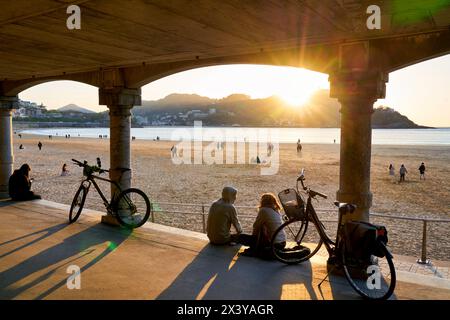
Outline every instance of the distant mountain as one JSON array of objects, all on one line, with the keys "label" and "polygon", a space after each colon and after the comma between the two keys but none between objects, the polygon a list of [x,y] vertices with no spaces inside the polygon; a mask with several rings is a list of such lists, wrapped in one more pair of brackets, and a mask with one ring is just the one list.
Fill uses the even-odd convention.
[{"label": "distant mountain", "polygon": [[[221,99],[213,99],[194,94],[172,94],[162,99],[154,101],[143,101],[141,106],[133,107],[133,114],[139,117],[140,122],[147,119],[147,125],[191,125],[196,120],[202,120],[204,125],[215,126],[229,126],[233,125],[248,126],[315,127],[340,127],[340,103],[335,99],[329,97],[329,90],[317,90],[307,103],[299,108],[292,107],[282,99],[276,96],[260,99],[253,99],[249,96],[244,94],[234,94]],[[386,107],[380,107],[375,109],[372,119],[372,128],[422,128],[393,109]]]},{"label": "distant mountain", "polygon": [[75,104],[69,104],[67,105],[62,107],[58,109],[57,110],[57,111],[64,112],[78,112],[88,114],[96,113],[94,111],[81,107]]},{"label": "distant mountain", "polygon": [[[150,107],[155,109],[164,108],[181,108],[201,106],[206,106],[214,104],[215,100],[210,98],[201,96],[196,94],[179,94],[175,93],[167,96],[165,98],[153,101],[142,101],[142,107]],[[139,106],[134,108],[140,108]]]}]

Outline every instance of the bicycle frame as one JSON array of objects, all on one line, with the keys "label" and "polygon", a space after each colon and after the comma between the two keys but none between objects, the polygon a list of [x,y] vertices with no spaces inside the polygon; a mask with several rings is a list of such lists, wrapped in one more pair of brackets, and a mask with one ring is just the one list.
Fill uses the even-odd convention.
[{"label": "bicycle frame", "polygon": [[[306,208],[306,219],[307,219],[313,223],[330,256],[333,256],[335,253],[336,244],[338,241],[339,230],[341,223],[341,214],[339,214],[339,221],[337,237],[336,242],[335,242],[329,237],[312,204],[312,197],[308,196]],[[306,234],[306,229],[305,232]]]},{"label": "bicycle frame", "polygon": [[[117,197],[115,196],[119,194],[123,191],[122,190],[117,182],[99,176],[93,175],[89,175],[91,176],[86,177],[81,183],[83,186],[84,182],[88,182],[90,184],[86,187],[87,191],[85,192],[89,192],[89,190],[92,183],[93,185],[96,190],[102,199],[105,206],[105,207],[108,211],[109,212],[111,208],[111,204],[114,203],[114,199]],[[112,196],[111,198],[111,202],[107,199],[96,182],[95,179],[97,179],[103,181],[108,182],[116,187],[119,192],[115,192]]]},{"label": "bicycle frame", "polygon": [[[303,189],[307,191],[307,195],[308,195],[306,207],[305,209],[306,213],[306,218],[308,222],[311,221],[314,225],[330,257],[335,256],[339,241],[341,226],[342,228],[342,215],[339,210],[338,223],[338,228],[335,241],[331,240],[331,239],[326,232],[323,224],[320,220],[312,204],[312,197],[309,193],[310,189],[305,188],[302,181]],[[299,188],[299,180],[297,180],[296,185],[297,192],[300,193]],[[304,234],[306,234],[308,225],[305,226]]]}]

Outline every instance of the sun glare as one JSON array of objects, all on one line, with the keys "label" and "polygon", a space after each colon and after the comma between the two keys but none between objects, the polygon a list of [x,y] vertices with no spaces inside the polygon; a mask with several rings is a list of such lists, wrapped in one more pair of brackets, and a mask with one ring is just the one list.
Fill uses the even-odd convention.
[{"label": "sun glare", "polygon": [[295,82],[292,81],[292,78],[286,77],[284,79],[280,79],[280,83],[275,93],[278,96],[282,99],[293,108],[299,108],[305,105],[316,90],[320,89],[321,85],[317,80],[312,77],[308,79],[299,79]]},{"label": "sun glare", "polygon": [[302,107],[305,103],[307,103],[309,99],[313,92],[304,92],[300,90],[293,91],[293,90],[290,91],[286,90],[285,92],[277,93],[278,96],[288,104],[292,107],[298,108]]}]

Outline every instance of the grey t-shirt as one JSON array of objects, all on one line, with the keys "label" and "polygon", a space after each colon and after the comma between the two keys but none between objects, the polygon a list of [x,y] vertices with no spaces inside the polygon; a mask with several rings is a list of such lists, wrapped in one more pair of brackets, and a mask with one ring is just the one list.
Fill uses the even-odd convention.
[{"label": "grey t-shirt", "polygon": [[[265,207],[260,207],[258,214],[253,226],[253,234],[256,235],[258,234],[262,227],[262,225],[265,225],[271,237],[272,237],[278,227],[282,225],[282,219],[280,213],[271,208]],[[286,241],[286,235],[283,229],[282,231],[278,233],[274,243],[280,243]]]},{"label": "grey t-shirt", "polygon": [[231,235],[230,230],[232,224],[238,233],[242,233],[242,228],[239,222],[237,217],[237,213],[234,205],[224,201],[223,199],[219,199],[211,205],[208,216],[207,227],[207,235],[211,243],[218,244],[224,244],[230,241]]}]

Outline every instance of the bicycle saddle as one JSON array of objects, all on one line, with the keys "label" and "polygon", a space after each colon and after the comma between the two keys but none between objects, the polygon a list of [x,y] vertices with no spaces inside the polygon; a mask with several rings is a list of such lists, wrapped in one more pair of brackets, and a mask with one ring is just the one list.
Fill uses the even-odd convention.
[{"label": "bicycle saddle", "polygon": [[339,210],[343,210],[347,212],[352,213],[355,211],[356,207],[356,205],[348,203],[342,203],[338,201],[336,201],[334,202],[335,206],[339,208]]}]

